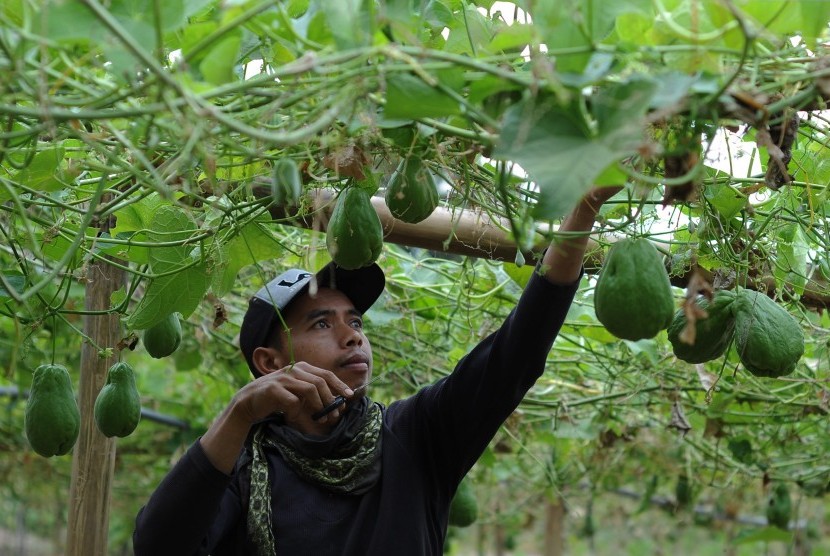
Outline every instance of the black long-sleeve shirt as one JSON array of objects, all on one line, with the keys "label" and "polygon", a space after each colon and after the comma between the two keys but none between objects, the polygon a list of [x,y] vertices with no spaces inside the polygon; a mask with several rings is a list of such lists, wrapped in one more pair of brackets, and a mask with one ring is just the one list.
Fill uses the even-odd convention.
[{"label": "black long-sleeve shirt", "polygon": [[[557,286],[534,273],[517,305],[500,328],[477,345],[448,376],[405,399],[392,403],[385,412],[382,431],[382,470],[379,482],[364,495],[337,495],[299,478],[274,450],[266,451],[272,482],[272,520],[277,555],[442,555],[450,502],[462,478],[469,471],[503,423],[543,372],[548,354],[566,316],[578,284]],[[246,537],[245,511],[240,501],[239,475],[229,476],[212,467],[197,440],[173,468],[138,514],[133,538],[136,556],[231,555],[255,554]]]}]

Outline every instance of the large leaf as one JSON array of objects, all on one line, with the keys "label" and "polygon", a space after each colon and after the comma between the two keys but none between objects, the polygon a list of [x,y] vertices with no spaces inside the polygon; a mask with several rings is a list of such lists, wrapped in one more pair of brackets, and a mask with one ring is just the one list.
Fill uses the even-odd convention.
[{"label": "large leaf", "polygon": [[218,85],[234,81],[236,77],[235,71],[235,67],[238,60],[240,47],[242,40],[242,32],[234,32],[226,35],[209,49],[199,65],[199,68],[205,80],[211,84]]},{"label": "large leaf", "polygon": [[[42,150],[33,156],[28,165],[16,173],[14,180],[28,188],[39,191],[56,191],[64,185],[57,174],[64,157],[64,148],[57,147]],[[5,188],[0,188],[0,202],[8,200],[11,196]]]},{"label": "large leaf", "polygon": [[389,76],[386,82],[386,103],[384,107],[384,118],[393,120],[398,119],[402,120],[424,118],[435,118],[453,115],[460,113],[460,107],[458,102],[437,87],[425,82],[420,78],[408,73],[402,73]]},{"label": "large leaf", "polygon": [[230,291],[233,286],[239,271],[246,266],[277,258],[285,250],[272,234],[261,222],[253,221],[244,226],[238,235],[237,235],[223,247],[224,263],[222,270],[214,274],[212,285],[212,289],[219,297]]},{"label": "large leaf", "polygon": [[576,107],[526,101],[508,109],[497,146],[493,154],[494,158],[512,160],[521,165],[539,187],[540,195],[533,215],[538,219],[550,219],[562,216],[569,212],[607,167],[626,156],[633,154],[642,141],[644,117],[655,88],[651,81],[639,80],[621,84],[604,91],[594,99],[595,132]]},{"label": "large leaf", "polygon": [[158,242],[158,246],[150,250],[149,259],[151,271],[158,275],[150,283],[135,310],[126,323],[130,329],[141,330],[153,325],[172,312],[180,312],[185,319],[194,311],[206,293],[210,280],[206,261],[196,259],[191,253],[195,246],[184,242],[198,232],[195,224],[182,209],[172,206],[162,206],[157,210],[152,219],[148,236],[150,240]]},{"label": "large leaf", "polygon": [[144,294],[132,315],[127,321],[127,326],[134,330],[143,330],[159,322],[171,312],[180,312],[185,319],[190,316],[204,297],[209,285],[210,277],[204,262],[194,265],[175,274],[162,276],[154,279],[148,286]]},{"label": "large leaf", "polygon": [[806,238],[800,226],[796,224],[792,224],[785,227],[778,233],[776,245],[775,262],[773,274],[778,285],[789,285],[797,295],[803,294],[808,278],[808,260],[809,246]]},{"label": "large leaf", "polygon": [[343,50],[367,45],[370,41],[371,22],[368,16],[365,0],[340,0],[336,1],[322,0],[319,5],[327,20],[333,36],[338,47]]},{"label": "large leaf", "polygon": [[[22,294],[25,290],[27,279],[26,281],[26,276],[18,272],[2,272],[3,279],[10,287],[16,295]],[[4,287],[4,282],[0,282],[0,302],[4,302],[9,300],[12,298],[12,294]]]},{"label": "large leaf", "polygon": [[[129,32],[138,30],[139,34],[136,39],[149,38],[151,45],[156,41],[155,32],[156,22],[160,23],[162,30],[167,31],[177,29],[186,22],[185,17],[186,8],[182,0],[168,0],[164,2],[156,2],[152,0],[113,0],[107,3],[109,13]],[[44,31],[52,40],[87,40],[98,41],[109,33],[95,13],[82,2],[71,0],[48,0],[43,10],[44,17],[39,21],[45,23]],[[207,2],[203,0],[199,2],[187,2],[192,5],[186,12],[191,12]],[[148,37],[144,36],[145,32],[149,33]]]}]

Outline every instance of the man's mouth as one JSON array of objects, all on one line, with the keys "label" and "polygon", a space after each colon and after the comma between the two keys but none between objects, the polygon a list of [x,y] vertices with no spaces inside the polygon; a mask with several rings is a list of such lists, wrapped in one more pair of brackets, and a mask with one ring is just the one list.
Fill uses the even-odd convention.
[{"label": "man's mouth", "polygon": [[340,367],[351,370],[368,370],[369,364],[368,358],[364,355],[360,354],[356,354],[349,357],[341,362]]}]

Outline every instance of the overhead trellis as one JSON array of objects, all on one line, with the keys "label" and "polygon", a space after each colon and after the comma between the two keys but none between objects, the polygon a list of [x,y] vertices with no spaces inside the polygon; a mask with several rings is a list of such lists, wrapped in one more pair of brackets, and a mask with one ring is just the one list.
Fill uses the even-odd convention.
[{"label": "overhead trellis", "polygon": [[[0,325],[11,339],[4,366],[30,369],[56,352],[50,332],[62,326],[79,334],[79,285],[96,280],[95,264],[116,265],[128,278],[105,311],[122,317],[126,336],[119,346],[95,345],[103,354],[134,345],[138,333],[175,310],[197,330],[205,356],[223,364],[209,370],[233,384],[245,378],[232,344],[246,296],[277,268],[298,264],[316,266],[327,257],[320,234],[297,231],[296,226],[324,231],[336,193],[353,184],[373,193],[379,211],[386,181],[402,158],[421,158],[444,188],[434,222],[388,228],[382,261],[390,281],[389,293],[376,313],[378,358],[399,381],[380,387],[401,395],[448,371],[446,365],[499,323],[521,288],[533,259],[556,235],[556,223],[593,184],[626,184],[626,190],[605,206],[596,238],[596,261],[609,241],[646,235],[662,250],[675,285],[743,286],[768,292],[804,325],[806,354],[793,375],[779,381],[755,379],[741,372],[735,356],[695,367],[675,360],[665,339],[621,343],[602,329],[592,312],[589,276],[552,355],[549,370],[521,407],[521,426],[506,430],[529,447],[548,434],[586,458],[641,433],[656,442],[652,456],[674,474],[677,455],[717,473],[809,479],[825,478],[828,347],[828,189],[830,178],[826,107],[830,86],[826,45],[830,3],[777,0],[617,0],[519,1],[513,5],[457,0],[295,0],[289,1],[9,0],[0,9]],[[289,157],[301,169],[302,195],[297,206],[276,206],[271,195],[274,164]],[[750,153],[715,152],[724,136]],[[717,155],[732,161],[728,168],[714,164]],[[737,447],[751,438],[751,457]]]}]

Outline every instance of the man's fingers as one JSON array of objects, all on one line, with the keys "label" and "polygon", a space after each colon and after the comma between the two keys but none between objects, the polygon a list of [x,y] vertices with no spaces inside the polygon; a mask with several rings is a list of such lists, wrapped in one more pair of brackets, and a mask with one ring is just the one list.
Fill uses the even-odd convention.
[{"label": "man's fingers", "polygon": [[[303,362],[296,362],[287,372],[287,368],[273,374],[273,378],[284,388],[295,396],[295,411],[301,408],[316,413],[333,403],[338,395],[347,395],[352,393],[348,385],[343,382],[333,373],[327,370],[316,367]],[[329,415],[336,418],[339,413],[339,409]]]},{"label": "man's fingers", "polygon": [[334,373],[328,370],[313,366],[304,362],[298,362],[293,365],[294,372],[298,372],[302,371],[308,374],[301,375],[300,379],[306,379],[318,385],[318,390],[324,393],[326,391],[319,387],[320,383],[315,380],[307,377],[313,376],[318,377],[324,380],[328,387],[328,392],[332,394],[332,399],[338,395],[350,395],[350,386],[344,382]]}]

